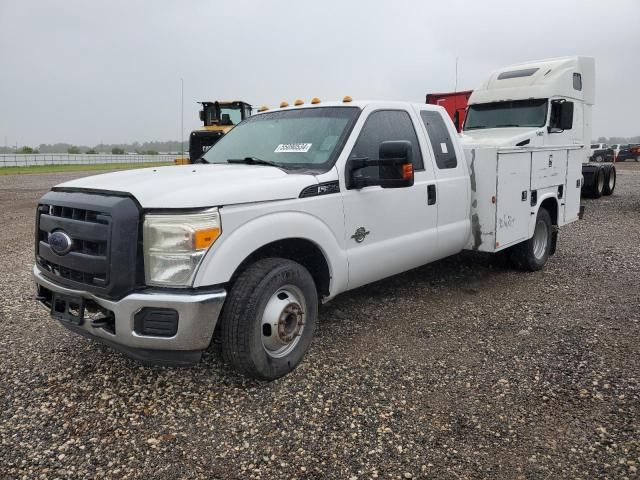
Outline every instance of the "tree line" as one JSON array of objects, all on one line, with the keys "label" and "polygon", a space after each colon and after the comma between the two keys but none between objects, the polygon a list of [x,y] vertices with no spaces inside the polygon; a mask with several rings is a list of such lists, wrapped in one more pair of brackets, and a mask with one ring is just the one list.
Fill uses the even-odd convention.
[{"label": "tree line", "polygon": [[602,137],[604,136],[598,137],[597,143],[604,143],[608,145],[619,144],[640,144],[640,134],[639,136],[627,137]]},{"label": "tree line", "polygon": [[128,144],[99,144],[94,146],[76,145],[66,143],[42,144],[36,147],[27,145],[15,147],[0,147],[0,153],[11,153],[26,154],[49,153],[88,154],[99,154],[103,153],[120,154],[135,153],[139,154],[154,155],[161,153],[177,152],[181,152],[181,143],[178,141],[152,141],[143,143],[135,142]]}]

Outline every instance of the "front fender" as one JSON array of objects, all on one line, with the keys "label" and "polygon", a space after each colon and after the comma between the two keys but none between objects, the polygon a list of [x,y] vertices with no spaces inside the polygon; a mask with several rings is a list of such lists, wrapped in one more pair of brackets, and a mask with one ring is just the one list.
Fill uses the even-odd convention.
[{"label": "front fender", "polygon": [[348,265],[346,253],[329,226],[316,216],[298,211],[281,211],[260,216],[240,225],[227,235],[223,234],[206,255],[195,277],[194,287],[224,284],[229,281],[236,270],[247,257],[260,248],[275,241],[296,238],[309,240],[319,247],[328,263],[331,278],[330,285],[330,297],[346,289],[348,274]]}]

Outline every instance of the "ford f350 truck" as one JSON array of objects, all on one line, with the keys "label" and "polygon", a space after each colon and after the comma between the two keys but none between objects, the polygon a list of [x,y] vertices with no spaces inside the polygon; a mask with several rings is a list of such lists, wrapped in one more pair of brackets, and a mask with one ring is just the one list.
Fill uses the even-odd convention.
[{"label": "ford f350 truck", "polygon": [[[541,269],[555,250],[560,227],[577,219],[580,212],[581,163],[586,142],[548,145],[494,146],[488,137],[465,146],[443,108],[429,105],[378,101],[353,101],[347,96],[343,102],[304,104],[256,114],[235,127],[202,157],[201,164],[112,173],[65,182],[42,197],[37,208],[34,275],[38,289],[38,300],[68,329],[111,345],[145,362],[184,364],[197,362],[215,334],[220,336],[223,358],[241,373],[269,381],[294,370],[309,347],[318,318],[318,305],[346,291],[469,249],[487,252],[508,251],[518,267],[531,271]],[[569,113],[548,97],[546,107],[567,130]]]}]

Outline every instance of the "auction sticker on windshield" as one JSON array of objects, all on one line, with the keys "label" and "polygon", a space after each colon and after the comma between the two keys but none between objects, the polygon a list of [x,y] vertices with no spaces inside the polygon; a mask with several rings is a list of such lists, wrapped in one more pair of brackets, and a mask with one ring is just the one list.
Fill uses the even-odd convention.
[{"label": "auction sticker on windshield", "polygon": [[292,143],[288,144],[279,144],[273,153],[300,153],[300,152],[304,153],[308,152],[312,145],[311,143]]}]

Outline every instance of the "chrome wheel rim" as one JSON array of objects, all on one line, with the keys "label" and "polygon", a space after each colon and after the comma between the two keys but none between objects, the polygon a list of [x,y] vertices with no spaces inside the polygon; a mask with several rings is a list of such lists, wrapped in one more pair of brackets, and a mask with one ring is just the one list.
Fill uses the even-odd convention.
[{"label": "chrome wheel rim", "polygon": [[543,221],[538,221],[534,232],[533,253],[536,259],[540,259],[544,257],[547,249],[548,237],[548,228],[547,224]]},{"label": "chrome wheel rim", "polygon": [[604,187],[604,175],[602,174],[601,173],[598,177],[598,191],[602,191]]},{"label": "chrome wheel rim", "polygon": [[609,180],[608,185],[610,191],[613,190],[613,189],[615,185],[615,175],[614,171],[611,171],[609,176]]},{"label": "chrome wheel rim", "polygon": [[306,315],[306,304],[303,293],[298,287],[291,285],[285,285],[277,290],[269,299],[264,309],[261,322],[261,338],[263,347],[268,355],[275,358],[281,358],[292,352],[298,344],[305,327]]}]

